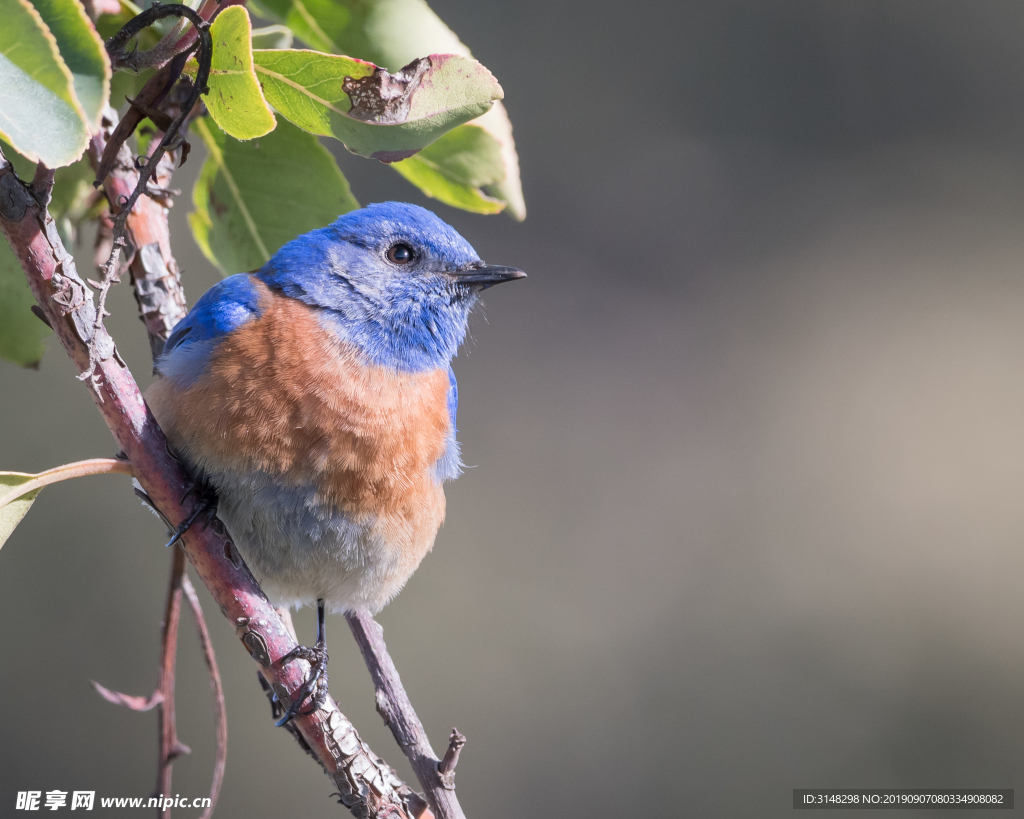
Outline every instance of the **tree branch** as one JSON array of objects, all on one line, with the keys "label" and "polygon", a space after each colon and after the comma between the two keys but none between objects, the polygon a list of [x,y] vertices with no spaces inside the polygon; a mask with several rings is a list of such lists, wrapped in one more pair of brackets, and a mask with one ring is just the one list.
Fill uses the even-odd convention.
[{"label": "tree branch", "polygon": [[[175,548],[173,559],[169,590],[166,602],[158,690],[160,694],[160,715],[157,793],[163,795],[172,794],[172,761],[180,755],[190,753],[190,749],[178,740],[175,719],[175,665],[182,596],[182,585],[186,568],[184,552]],[[161,810],[162,817],[170,817],[170,806]]]},{"label": "tree branch", "polygon": [[[153,360],[162,353],[164,343],[174,326],[187,314],[187,304],[181,284],[178,266],[171,251],[168,221],[168,214],[172,201],[148,196],[141,198],[126,220],[126,236],[131,247],[129,268],[140,315],[148,334]],[[110,172],[102,180],[108,202],[115,203],[127,198],[138,184],[139,172],[135,169],[130,149],[123,142],[115,153]],[[105,149],[112,144],[111,138],[118,124],[117,112],[109,108],[104,111],[100,131],[89,140],[88,155],[93,168],[99,172]],[[154,179],[162,189],[169,188],[174,163],[171,154],[164,154],[157,166]],[[154,149],[158,141],[155,137],[151,145]]]},{"label": "tree branch", "polygon": [[[144,163],[135,165],[139,172],[137,184],[128,196],[122,195],[111,201],[112,214],[117,209],[112,226],[111,252],[103,270],[101,280],[94,285],[98,292],[92,336],[106,335],[102,322],[106,315],[105,304],[110,287],[118,281],[118,265],[121,249],[126,246],[125,236],[127,220],[140,196],[147,191],[148,184],[165,152],[174,149],[178,131],[203,93],[207,92],[206,82],[210,71],[213,45],[208,23],[189,7],[178,4],[168,5],[155,5],[133,18],[106,43],[106,49],[115,66],[123,55],[123,49],[139,32],[161,19],[170,16],[188,19],[197,31],[198,43],[187,51],[177,54],[158,75],[168,72],[160,93],[166,94],[177,79],[188,55],[194,47],[198,52],[198,65],[195,82],[179,113],[165,128],[165,132]],[[102,351],[90,344],[88,365],[79,378],[91,382],[95,396],[102,395],[98,382]],[[121,148],[112,139],[105,154]],[[119,137],[122,141],[128,137],[125,133]],[[94,184],[103,184],[101,178]]]},{"label": "tree branch", "polygon": [[183,578],[182,587],[192,609],[210,677],[211,687],[214,697],[216,728],[216,759],[210,793],[211,803],[199,819],[210,819],[217,804],[226,765],[227,743],[227,721],[224,692],[212,645],[201,607],[199,599],[186,573]]},{"label": "tree branch", "polygon": [[454,788],[454,774],[462,749],[466,743],[466,737],[453,727],[450,737],[448,747],[444,756],[438,765],[438,771],[443,785],[450,789]]},{"label": "tree branch", "polygon": [[[169,200],[146,196],[127,217],[126,234],[131,247],[129,269],[141,319],[146,327],[154,364],[175,324],[187,314],[187,307],[177,264],[171,252],[168,220]],[[157,793],[172,794],[172,764],[175,757],[188,749],[177,740],[175,702],[176,654],[182,591],[191,589],[185,571],[185,557],[177,548],[173,554],[161,646],[161,658],[157,689],[151,699],[159,705],[159,725]],[[199,603],[193,592],[189,599],[195,616],[214,690],[217,709],[217,753],[211,793],[211,807],[202,819],[211,814],[219,793],[226,757],[226,723],[219,674]],[[138,184],[139,175],[127,146],[122,141],[110,173],[104,177],[104,193],[111,204],[126,199]],[[93,169],[97,170],[118,120],[116,111],[109,107],[104,111],[100,131],[91,138],[88,153]],[[169,187],[174,165],[172,155],[166,152],[158,163],[154,178],[164,188]],[[170,806],[160,810],[163,817],[170,817]],[[154,138],[149,149],[155,148],[159,140]]]},{"label": "tree branch", "polygon": [[346,618],[372,677],[376,691],[376,707],[408,759],[436,816],[440,819],[466,819],[454,791],[453,773],[459,752],[466,738],[453,729],[452,744],[458,747],[444,758],[450,767],[442,774],[439,761],[432,748],[425,730],[413,707],[383,640],[383,629],[367,611],[347,612]]},{"label": "tree branch", "polygon": [[[92,394],[98,408],[144,491],[174,526],[198,510],[203,501],[188,494],[192,480],[172,454],[135,381],[98,316],[93,297],[76,271],[74,261],[64,248],[53,221],[42,202],[48,201],[18,179],[11,165],[0,152],[0,226],[21,264],[36,300],[79,372],[91,374]],[[309,664],[299,659],[282,665],[281,659],[297,646],[217,520],[209,527],[194,526],[183,537],[184,551],[281,701],[291,703],[309,672]],[[405,819],[412,814],[402,793],[408,790],[392,770],[362,740],[330,696],[318,711],[296,716],[295,725],[339,791],[342,802],[358,817]]]}]

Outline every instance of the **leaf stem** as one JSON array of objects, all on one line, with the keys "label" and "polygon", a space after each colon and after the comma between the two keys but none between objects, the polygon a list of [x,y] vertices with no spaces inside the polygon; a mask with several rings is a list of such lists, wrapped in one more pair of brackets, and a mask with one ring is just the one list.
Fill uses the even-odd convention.
[{"label": "leaf stem", "polygon": [[131,465],[126,461],[108,458],[86,460],[63,465],[38,474],[13,472],[0,472],[0,476],[18,476],[29,477],[33,479],[16,487],[0,498],[0,509],[11,502],[29,493],[51,484],[79,477],[104,474],[133,474]]}]

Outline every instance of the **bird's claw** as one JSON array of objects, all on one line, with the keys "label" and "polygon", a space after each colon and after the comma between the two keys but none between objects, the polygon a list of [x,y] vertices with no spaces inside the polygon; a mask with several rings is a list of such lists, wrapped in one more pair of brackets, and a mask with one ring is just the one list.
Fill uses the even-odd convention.
[{"label": "bird's claw", "polygon": [[[280,719],[275,722],[275,727],[283,727],[299,713],[310,714],[321,708],[328,695],[328,676],[327,672],[328,656],[325,646],[318,644],[313,647],[299,645],[280,660],[282,665],[296,659],[302,659],[310,663],[310,673],[297,693],[296,697]],[[308,699],[311,707],[308,711],[301,712],[301,708]]]},{"label": "bird's claw", "polygon": [[205,528],[210,528],[216,518],[218,507],[218,498],[215,489],[207,483],[199,481],[191,481],[181,500],[181,504],[192,495],[197,495],[199,503],[190,515],[174,530],[172,538],[165,546],[169,547],[177,543],[198,519],[204,518],[203,524]]}]

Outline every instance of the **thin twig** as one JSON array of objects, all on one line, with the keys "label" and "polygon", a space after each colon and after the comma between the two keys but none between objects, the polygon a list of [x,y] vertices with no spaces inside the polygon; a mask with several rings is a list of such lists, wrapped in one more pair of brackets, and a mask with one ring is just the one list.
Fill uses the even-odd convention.
[{"label": "thin twig", "polygon": [[[175,549],[164,619],[159,683],[158,689],[161,693],[157,793],[164,796],[172,793],[171,785],[173,760],[181,755],[190,753],[190,749],[179,741],[176,732],[175,709],[175,665],[183,583],[186,566],[184,551]],[[165,819],[170,816],[170,807],[163,807],[160,814]]]},{"label": "thin twig", "polygon": [[[203,500],[185,495],[192,480],[169,450],[168,442],[145,404],[134,377],[119,356],[107,331],[95,322],[96,310],[92,294],[76,271],[74,260],[66,251],[52,219],[0,152],[0,226],[24,270],[32,292],[79,373],[95,367],[98,377],[91,392],[100,413],[128,461],[144,492],[174,527],[188,517]],[[224,531],[215,525],[192,527],[184,536],[184,552],[281,701],[289,702],[298,695],[310,667],[305,661],[280,662],[297,646]],[[354,816],[370,819],[408,819],[415,811],[405,795],[410,791],[391,768],[367,746],[330,696],[314,714],[300,713],[293,721]],[[104,353],[94,361],[93,347]]]},{"label": "thin twig", "polygon": [[186,573],[183,579],[183,588],[195,618],[197,629],[210,677],[211,688],[213,693],[216,726],[216,758],[210,792],[211,802],[199,819],[210,819],[218,800],[226,765],[227,745],[227,720],[223,687],[212,644],[199,599]]},{"label": "thin twig", "polygon": [[[414,819],[436,819],[423,795],[403,784],[397,791]],[[271,703],[272,718],[276,721],[282,716],[285,710],[281,703],[276,699],[273,691],[260,674],[259,680]],[[276,610],[286,628],[293,639],[298,640],[290,611],[287,607],[281,607]],[[294,722],[288,722],[284,726],[293,736],[304,751],[315,756],[309,748],[302,736],[294,726]],[[399,778],[397,773],[392,769],[395,779]]]},{"label": "thin twig", "polygon": [[[175,55],[187,49],[196,40],[196,30],[192,27],[182,35],[184,20],[182,20],[151,49],[144,51],[135,51],[119,53],[113,66],[116,69],[125,69],[136,72],[146,67],[161,67]],[[209,21],[218,13],[230,5],[245,5],[246,0],[203,0],[197,10],[200,17]]]},{"label": "thin twig", "polygon": [[[154,359],[162,352],[165,341],[174,327],[187,313],[187,305],[180,279],[179,268],[171,251],[167,205],[150,197],[143,197],[126,220],[127,238],[134,251],[129,264],[133,287],[141,318],[148,333],[151,352]],[[104,192],[111,203],[128,194],[137,185],[139,175],[134,166],[129,148],[124,144],[116,154],[112,169],[103,179]],[[93,167],[98,169],[118,123],[117,112],[108,108],[103,114],[101,130],[91,139],[88,154]],[[169,185],[174,165],[169,154],[165,154],[158,166],[156,174],[161,185]],[[96,240],[105,244],[98,252],[105,261],[109,254],[109,225],[105,231],[102,221]],[[152,148],[158,143],[154,138]]]},{"label": "thin twig", "polygon": [[[107,42],[106,49],[115,62],[128,42],[146,27],[168,16],[186,17],[195,27],[199,36],[198,53],[198,68],[195,83],[179,115],[173,120],[147,161],[139,170],[139,180],[129,197],[119,197],[110,205],[120,209],[113,219],[111,252],[99,282],[93,283],[97,290],[97,307],[94,320],[93,337],[99,337],[103,328],[103,320],[108,315],[105,306],[110,287],[118,281],[117,268],[122,246],[126,246],[125,237],[127,219],[139,197],[145,192],[163,154],[174,141],[180,128],[202,93],[206,93],[212,55],[212,41],[208,24],[194,11],[183,4],[154,6],[134,18]],[[98,366],[103,360],[104,351],[90,344],[88,366],[79,378],[90,382],[95,396],[100,396]],[[178,54],[172,62],[178,61],[183,56]]]},{"label": "thin twig", "polygon": [[[135,296],[143,323],[146,327],[154,363],[174,325],[188,312],[176,261],[171,253],[167,208],[150,198],[143,198],[127,218],[126,231],[133,250],[129,264]],[[176,714],[174,691],[176,672],[176,650],[168,650],[169,643],[176,646],[180,617],[180,602],[183,585],[188,580],[184,573],[184,559],[180,550],[174,550],[167,595],[158,688],[148,701],[134,702],[141,700],[97,687],[98,691],[110,701],[131,706],[161,705],[158,745],[158,789],[161,794],[170,794],[173,770],[167,748],[171,738],[177,743]],[[135,170],[128,147],[122,143],[109,174],[103,177],[105,194],[111,203],[126,195],[138,184],[139,172]],[[100,131],[91,138],[88,154],[95,170],[101,163],[105,148],[111,145],[111,135],[118,123],[116,111],[109,107],[104,111]],[[215,804],[223,773],[223,758],[227,748],[221,748],[221,737],[227,733],[218,727],[217,737],[218,745],[214,776],[215,789],[211,804]],[[168,184],[174,165],[166,153],[158,165],[157,173],[162,184]],[[219,689],[220,682],[211,648],[204,644],[213,687]],[[168,807],[162,809],[161,816],[170,816]],[[97,241],[103,241],[103,230],[97,234]]]},{"label": "thin twig", "polygon": [[439,761],[432,748],[425,730],[414,709],[384,642],[382,628],[366,610],[346,613],[346,618],[372,677],[376,692],[376,707],[409,761],[436,817],[440,819],[465,819],[454,789],[454,784],[446,784],[439,769]]},{"label": "thin twig", "polygon": [[467,742],[466,737],[453,727],[449,740],[449,744],[444,756],[438,765],[438,771],[445,788],[454,789],[454,775],[461,751]]},{"label": "thin twig", "polygon": [[[168,63],[149,79],[133,100],[128,100],[131,104],[120,122],[116,116],[110,118],[105,111],[104,116],[111,119],[111,124],[116,125],[111,131],[105,123],[102,133],[93,137],[94,144],[98,136],[102,145],[101,156],[98,161],[92,156],[96,149],[90,145],[90,159],[96,172],[95,187],[102,185],[110,174],[120,167],[135,170],[137,183],[137,170],[126,146],[128,140],[145,117],[146,111],[160,106],[180,78],[189,54],[184,52],[180,58]],[[132,188],[120,193],[126,197],[130,195]]]}]

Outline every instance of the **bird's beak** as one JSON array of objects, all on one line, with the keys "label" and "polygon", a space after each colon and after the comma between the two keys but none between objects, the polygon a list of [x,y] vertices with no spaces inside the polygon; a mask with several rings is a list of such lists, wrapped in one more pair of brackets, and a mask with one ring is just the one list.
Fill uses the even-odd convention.
[{"label": "bird's beak", "polygon": [[482,262],[476,262],[450,274],[458,283],[476,286],[482,290],[500,283],[525,278],[526,273],[516,268],[496,265],[488,265]]}]

